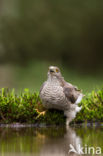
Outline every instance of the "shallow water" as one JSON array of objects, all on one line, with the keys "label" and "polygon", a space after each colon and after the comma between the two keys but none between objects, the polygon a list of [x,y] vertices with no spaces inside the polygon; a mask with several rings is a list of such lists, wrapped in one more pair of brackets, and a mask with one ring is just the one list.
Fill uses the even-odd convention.
[{"label": "shallow water", "polygon": [[[65,126],[63,127],[54,127],[30,128],[32,127],[26,128],[17,128],[19,127],[13,128],[5,128],[1,127],[0,130],[0,156],[47,156],[75,156],[78,154],[72,153],[68,153],[71,148],[70,147],[71,144],[77,152],[78,150],[79,144],[81,147],[85,147],[84,148],[85,153],[87,149],[92,146],[93,148],[94,146],[94,156],[96,153],[96,148],[99,147],[100,147],[102,152],[103,148],[103,128],[101,127],[89,127],[83,128],[85,127],[66,128]],[[92,155],[93,151],[91,151],[90,155]]]}]

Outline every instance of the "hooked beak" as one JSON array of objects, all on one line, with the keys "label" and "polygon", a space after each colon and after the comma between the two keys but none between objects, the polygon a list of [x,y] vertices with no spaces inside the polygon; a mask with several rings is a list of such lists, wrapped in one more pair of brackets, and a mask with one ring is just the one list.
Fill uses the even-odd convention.
[{"label": "hooked beak", "polygon": [[50,73],[53,73],[55,71],[51,69],[50,68]]}]

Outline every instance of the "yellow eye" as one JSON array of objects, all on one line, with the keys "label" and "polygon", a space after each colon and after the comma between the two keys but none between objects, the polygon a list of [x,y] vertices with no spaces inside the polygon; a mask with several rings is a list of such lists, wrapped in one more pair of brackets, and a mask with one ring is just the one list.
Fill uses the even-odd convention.
[{"label": "yellow eye", "polygon": [[58,68],[57,70],[56,68],[56,72],[59,72]]}]

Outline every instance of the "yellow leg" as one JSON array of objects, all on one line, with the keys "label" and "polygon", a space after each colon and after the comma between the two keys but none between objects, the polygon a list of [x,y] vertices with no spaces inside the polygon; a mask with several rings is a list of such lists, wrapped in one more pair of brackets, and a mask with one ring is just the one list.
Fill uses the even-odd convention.
[{"label": "yellow leg", "polygon": [[46,112],[47,111],[40,112],[36,109],[39,114],[38,115],[36,118],[38,119],[39,117],[43,115],[44,116]]}]

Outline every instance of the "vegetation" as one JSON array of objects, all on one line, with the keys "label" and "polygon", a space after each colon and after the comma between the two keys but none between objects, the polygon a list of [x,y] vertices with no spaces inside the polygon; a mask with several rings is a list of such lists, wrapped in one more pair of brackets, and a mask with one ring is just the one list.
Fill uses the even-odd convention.
[{"label": "vegetation", "polygon": [[[11,90],[7,89],[2,88],[0,92],[0,122],[3,123],[13,123],[17,122],[22,123],[27,123],[40,124],[42,123],[48,125],[55,125],[63,124],[65,123],[65,119],[64,115],[62,111],[54,110],[45,110],[43,107],[38,93],[32,93],[27,89],[24,90],[24,92],[18,95],[13,91],[15,90],[9,91]],[[80,104],[83,107],[80,113],[78,113],[74,121],[74,122],[78,123],[83,122],[93,122],[98,121],[102,122],[103,120],[103,89],[100,90],[96,92],[93,91],[84,98]],[[43,112],[46,111],[46,112],[44,115]]]},{"label": "vegetation", "polygon": [[87,122],[85,121],[89,122],[87,121],[92,122],[98,121],[102,122],[103,120],[103,89],[100,90],[96,92],[95,91],[91,91],[93,92],[89,94],[85,97],[84,101],[83,99],[80,105],[84,106],[83,107],[83,108],[80,113],[79,112],[75,120],[77,122],[83,122],[83,121]]}]

